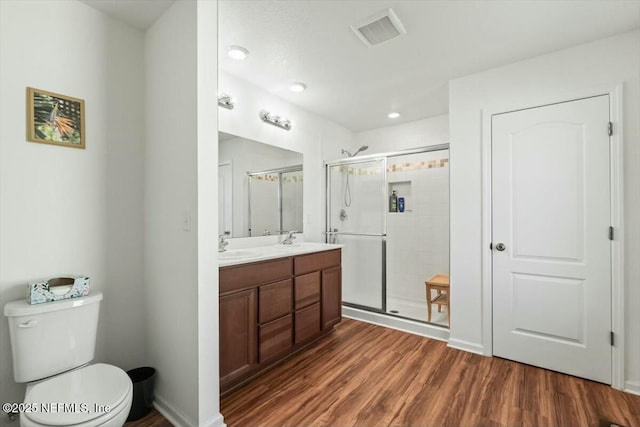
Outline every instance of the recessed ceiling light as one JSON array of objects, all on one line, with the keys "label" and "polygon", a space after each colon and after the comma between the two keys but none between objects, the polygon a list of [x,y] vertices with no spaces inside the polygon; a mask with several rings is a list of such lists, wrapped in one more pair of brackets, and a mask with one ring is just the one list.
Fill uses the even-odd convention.
[{"label": "recessed ceiling light", "polygon": [[396,112],[392,112],[388,114],[388,117],[392,119],[395,119],[399,117],[400,115],[400,113]]},{"label": "recessed ceiling light", "polygon": [[305,91],[307,87],[306,84],[299,82],[292,82],[289,87],[290,91],[298,93],[301,92]]},{"label": "recessed ceiling light", "polygon": [[240,46],[234,45],[232,45],[228,47],[228,57],[235,60],[242,60],[246,58],[248,56],[249,52],[246,48]]}]

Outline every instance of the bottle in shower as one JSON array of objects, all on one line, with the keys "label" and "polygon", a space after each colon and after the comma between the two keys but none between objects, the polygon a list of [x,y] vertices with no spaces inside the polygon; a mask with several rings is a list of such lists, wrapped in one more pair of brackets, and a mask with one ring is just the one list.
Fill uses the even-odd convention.
[{"label": "bottle in shower", "polygon": [[389,198],[389,212],[397,212],[398,210],[398,206],[397,202],[398,198],[395,190],[393,190],[391,195]]}]

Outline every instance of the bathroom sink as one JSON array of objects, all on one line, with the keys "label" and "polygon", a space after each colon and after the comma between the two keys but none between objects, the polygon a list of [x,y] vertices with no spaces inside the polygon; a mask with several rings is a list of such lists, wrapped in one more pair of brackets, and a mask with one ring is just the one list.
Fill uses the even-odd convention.
[{"label": "bathroom sink", "polygon": [[304,251],[317,248],[319,246],[324,245],[320,243],[308,242],[295,242],[289,245],[278,244],[273,246],[280,251]]},{"label": "bathroom sink", "polygon": [[262,255],[258,252],[246,250],[231,250],[233,251],[218,252],[218,260],[240,260],[254,258],[261,256]]},{"label": "bathroom sink", "polygon": [[304,243],[293,243],[288,245],[280,244],[275,245],[273,246],[279,249],[299,249],[304,247]]}]

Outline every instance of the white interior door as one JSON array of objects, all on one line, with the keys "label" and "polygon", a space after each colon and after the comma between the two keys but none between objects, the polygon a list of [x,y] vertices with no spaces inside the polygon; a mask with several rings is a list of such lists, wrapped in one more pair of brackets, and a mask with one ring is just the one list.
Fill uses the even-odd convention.
[{"label": "white interior door", "polygon": [[218,208],[219,225],[218,229],[220,234],[227,232],[232,233],[233,207],[233,200],[232,195],[233,191],[232,182],[232,164],[230,163],[219,164],[219,189],[218,193],[219,197],[219,210]]},{"label": "white interior door", "polygon": [[611,243],[609,239],[610,221],[609,96],[596,97],[492,116],[493,343],[495,355],[537,366],[611,384]]}]

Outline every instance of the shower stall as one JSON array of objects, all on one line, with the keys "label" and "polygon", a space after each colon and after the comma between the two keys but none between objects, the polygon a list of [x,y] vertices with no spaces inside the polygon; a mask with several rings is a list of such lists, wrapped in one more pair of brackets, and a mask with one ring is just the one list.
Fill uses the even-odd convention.
[{"label": "shower stall", "polygon": [[[353,155],[345,150],[349,157],[327,163],[326,236],[329,243],[343,244],[343,304],[347,306],[427,322],[427,306],[425,281],[437,274],[449,275],[449,156],[448,143],[418,149],[362,156],[354,155],[368,148],[364,145]],[[434,307],[431,323],[448,326],[447,315],[448,306]],[[395,204],[389,199],[395,195]]]}]

